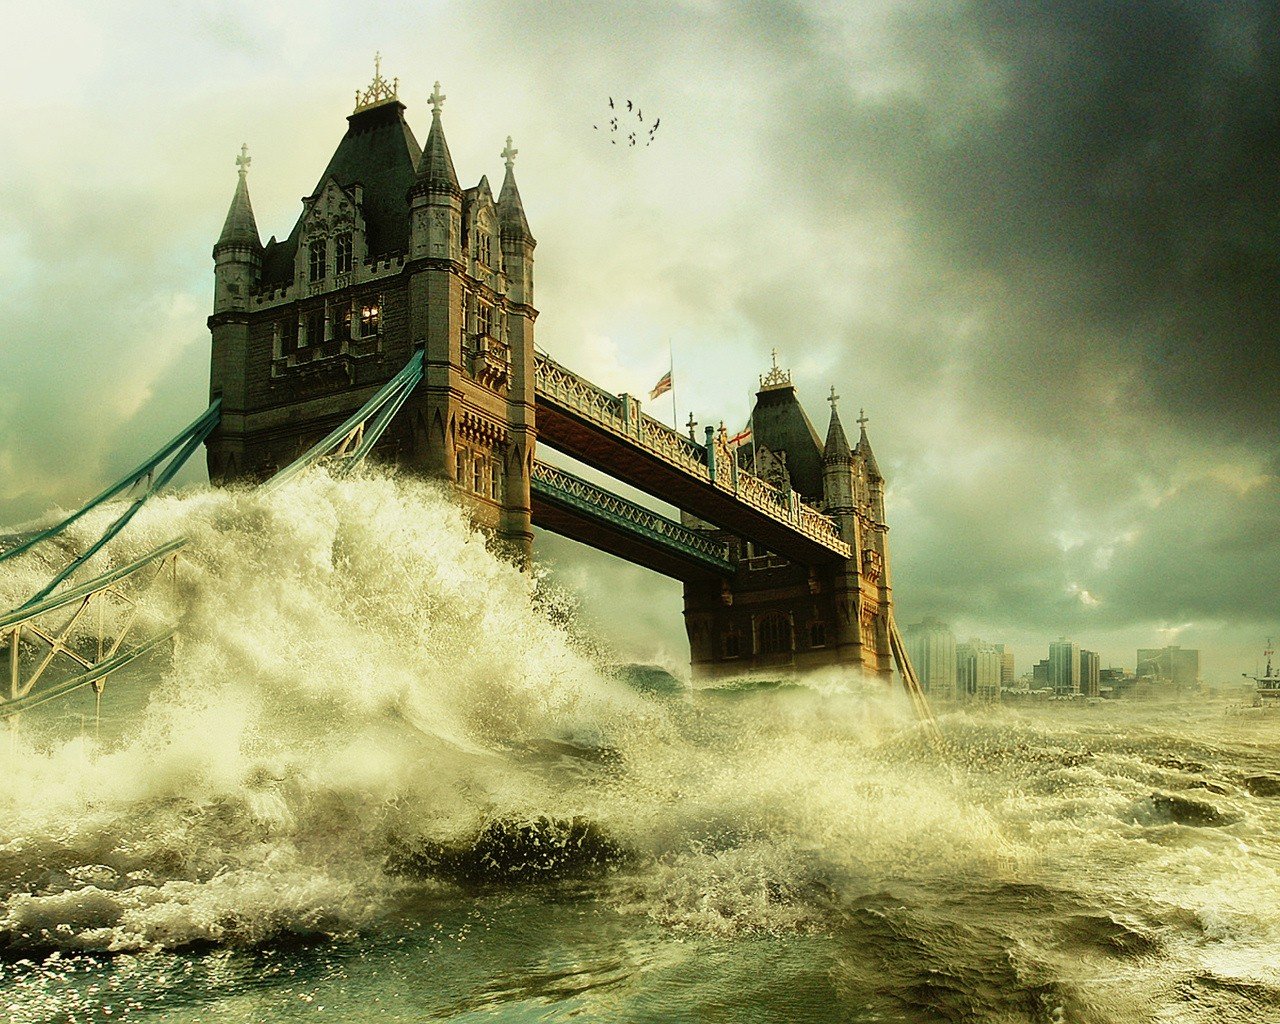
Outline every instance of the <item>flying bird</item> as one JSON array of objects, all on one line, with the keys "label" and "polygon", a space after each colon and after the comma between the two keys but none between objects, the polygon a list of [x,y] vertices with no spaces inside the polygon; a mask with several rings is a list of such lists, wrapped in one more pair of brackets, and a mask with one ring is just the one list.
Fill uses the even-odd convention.
[{"label": "flying bird", "polygon": [[[625,135],[628,147],[635,148],[643,135],[646,146],[651,145],[653,141],[660,124],[660,118],[656,118],[651,125],[645,123],[642,109],[637,102],[630,99],[615,101],[614,97],[608,96],[609,110],[613,112],[608,121],[611,144],[616,145],[618,140],[612,137]],[[627,112],[634,115],[639,125],[634,131],[625,130],[622,124],[621,111],[621,103],[625,103]],[[602,131],[600,124],[593,124],[593,130]],[[648,136],[644,136],[646,130]]]}]

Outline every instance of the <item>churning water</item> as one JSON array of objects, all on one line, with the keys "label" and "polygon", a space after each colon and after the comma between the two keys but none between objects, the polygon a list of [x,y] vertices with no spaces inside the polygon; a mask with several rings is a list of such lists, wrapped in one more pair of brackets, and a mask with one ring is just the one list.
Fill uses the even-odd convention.
[{"label": "churning water", "polygon": [[[91,695],[28,714],[0,744],[0,1006],[13,1021],[165,1020],[188,1021],[382,1020],[1196,1022],[1280,1020],[1280,765],[1273,719],[1229,716],[1218,706],[1009,709],[944,715],[949,757],[930,751],[899,694],[850,674],[689,690],[659,672],[608,670],[553,594],[492,556],[442,493],[428,484],[377,474],[340,482],[317,472],[277,493],[206,491],[155,502],[108,554],[120,563],[179,533],[193,540],[174,580],[150,591],[148,613],[181,621],[174,652],[109,684],[100,738],[95,737]],[[0,571],[0,606],[19,604],[48,574],[34,555]]]}]

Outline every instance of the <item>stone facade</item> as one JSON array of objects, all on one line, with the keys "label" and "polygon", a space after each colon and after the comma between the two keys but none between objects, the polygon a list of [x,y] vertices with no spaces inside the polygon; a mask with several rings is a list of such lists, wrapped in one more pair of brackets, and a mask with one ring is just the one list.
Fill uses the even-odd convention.
[{"label": "stone facade", "polygon": [[857,446],[850,447],[838,414],[833,390],[827,440],[823,445],[800,404],[792,380],[776,365],[761,379],[751,419],[751,441],[736,449],[740,466],[831,516],[855,555],[851,559],[819,566],[798,565],[732,534],[686,518],[685,522],[711,530],[727,543],[739,569],[730,580],[685,583],[685,616],[694,674],[705,679],[752,672],[787,672],[833,666],[857,666],[886,677],[893,671],[888,629],[892,598],[883,479],[866,435],[866,417],[860,417],[861,434]]},{"label": "stone facade", "polygon": [[419,348],[425,351],[425,377],[379,443],[382,455],[456,483],[478,524],[527,558],[531,550],[530,476],[535,442],[534,383],[533,239],[512,171],[515,152],[507,141],[505,182],[496,200],[486,178],[469,190],[460,188],[441,125],[442,98],[437,87],[426,145],[420,148],[393,91],[378,79],[348,120],[347,131],[287,239],[261,244],[248,196],[246,155],[225,227],[215,247],[215,293],[212,332],[211,395],[222,399],[222,423],[207,445],[210,480],[262,479],[288,464],[365,403]]}]

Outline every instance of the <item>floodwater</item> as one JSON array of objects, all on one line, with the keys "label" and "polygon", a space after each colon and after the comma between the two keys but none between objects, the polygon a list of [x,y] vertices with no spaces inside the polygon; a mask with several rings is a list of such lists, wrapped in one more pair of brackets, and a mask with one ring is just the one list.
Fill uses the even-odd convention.
[{"label": "floodwater", "polygon": [[[829,673],[787,684],[743,682],[693,690],[656,669],[611,669],[553,590],[493,558],[432,486],[379,475],[341,482],[317,472],[275,494],[201,491],[156,502],[102,558],[122,562],[179,533],[193,540],[175,578],[149,592],[146,614],[181,622],[174,652],[110,682],[98,728],[90,694],[28,714],[0,740],[0,1008],[13,1022],[131,1021],[1050,1022],[1260,1022],[1280,1020],[1280,717],[1231,714],[1225,704],[1008,707],[940,716],[949,751],[941,757],[924,742],[903,696],[853,674]],[[0,570],[0,606],[17,605],[48,573],[35,555]]]}]

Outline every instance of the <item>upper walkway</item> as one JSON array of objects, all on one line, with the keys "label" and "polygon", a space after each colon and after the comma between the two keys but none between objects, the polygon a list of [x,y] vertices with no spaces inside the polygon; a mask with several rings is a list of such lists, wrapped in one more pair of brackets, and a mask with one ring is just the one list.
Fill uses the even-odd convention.
[{"label": "upper walkway", "polygon": [[851,547],[840,538],[835,522],[801,501],[795,492],[785,492],[739,467],[731,448],[708,427],[705,444],[700,444],[644,413],[634,396],[611,394],[539,352],[535,367],[538,440],[713,525],[758,543],[779,554],[806,565],[853,557]]}]

